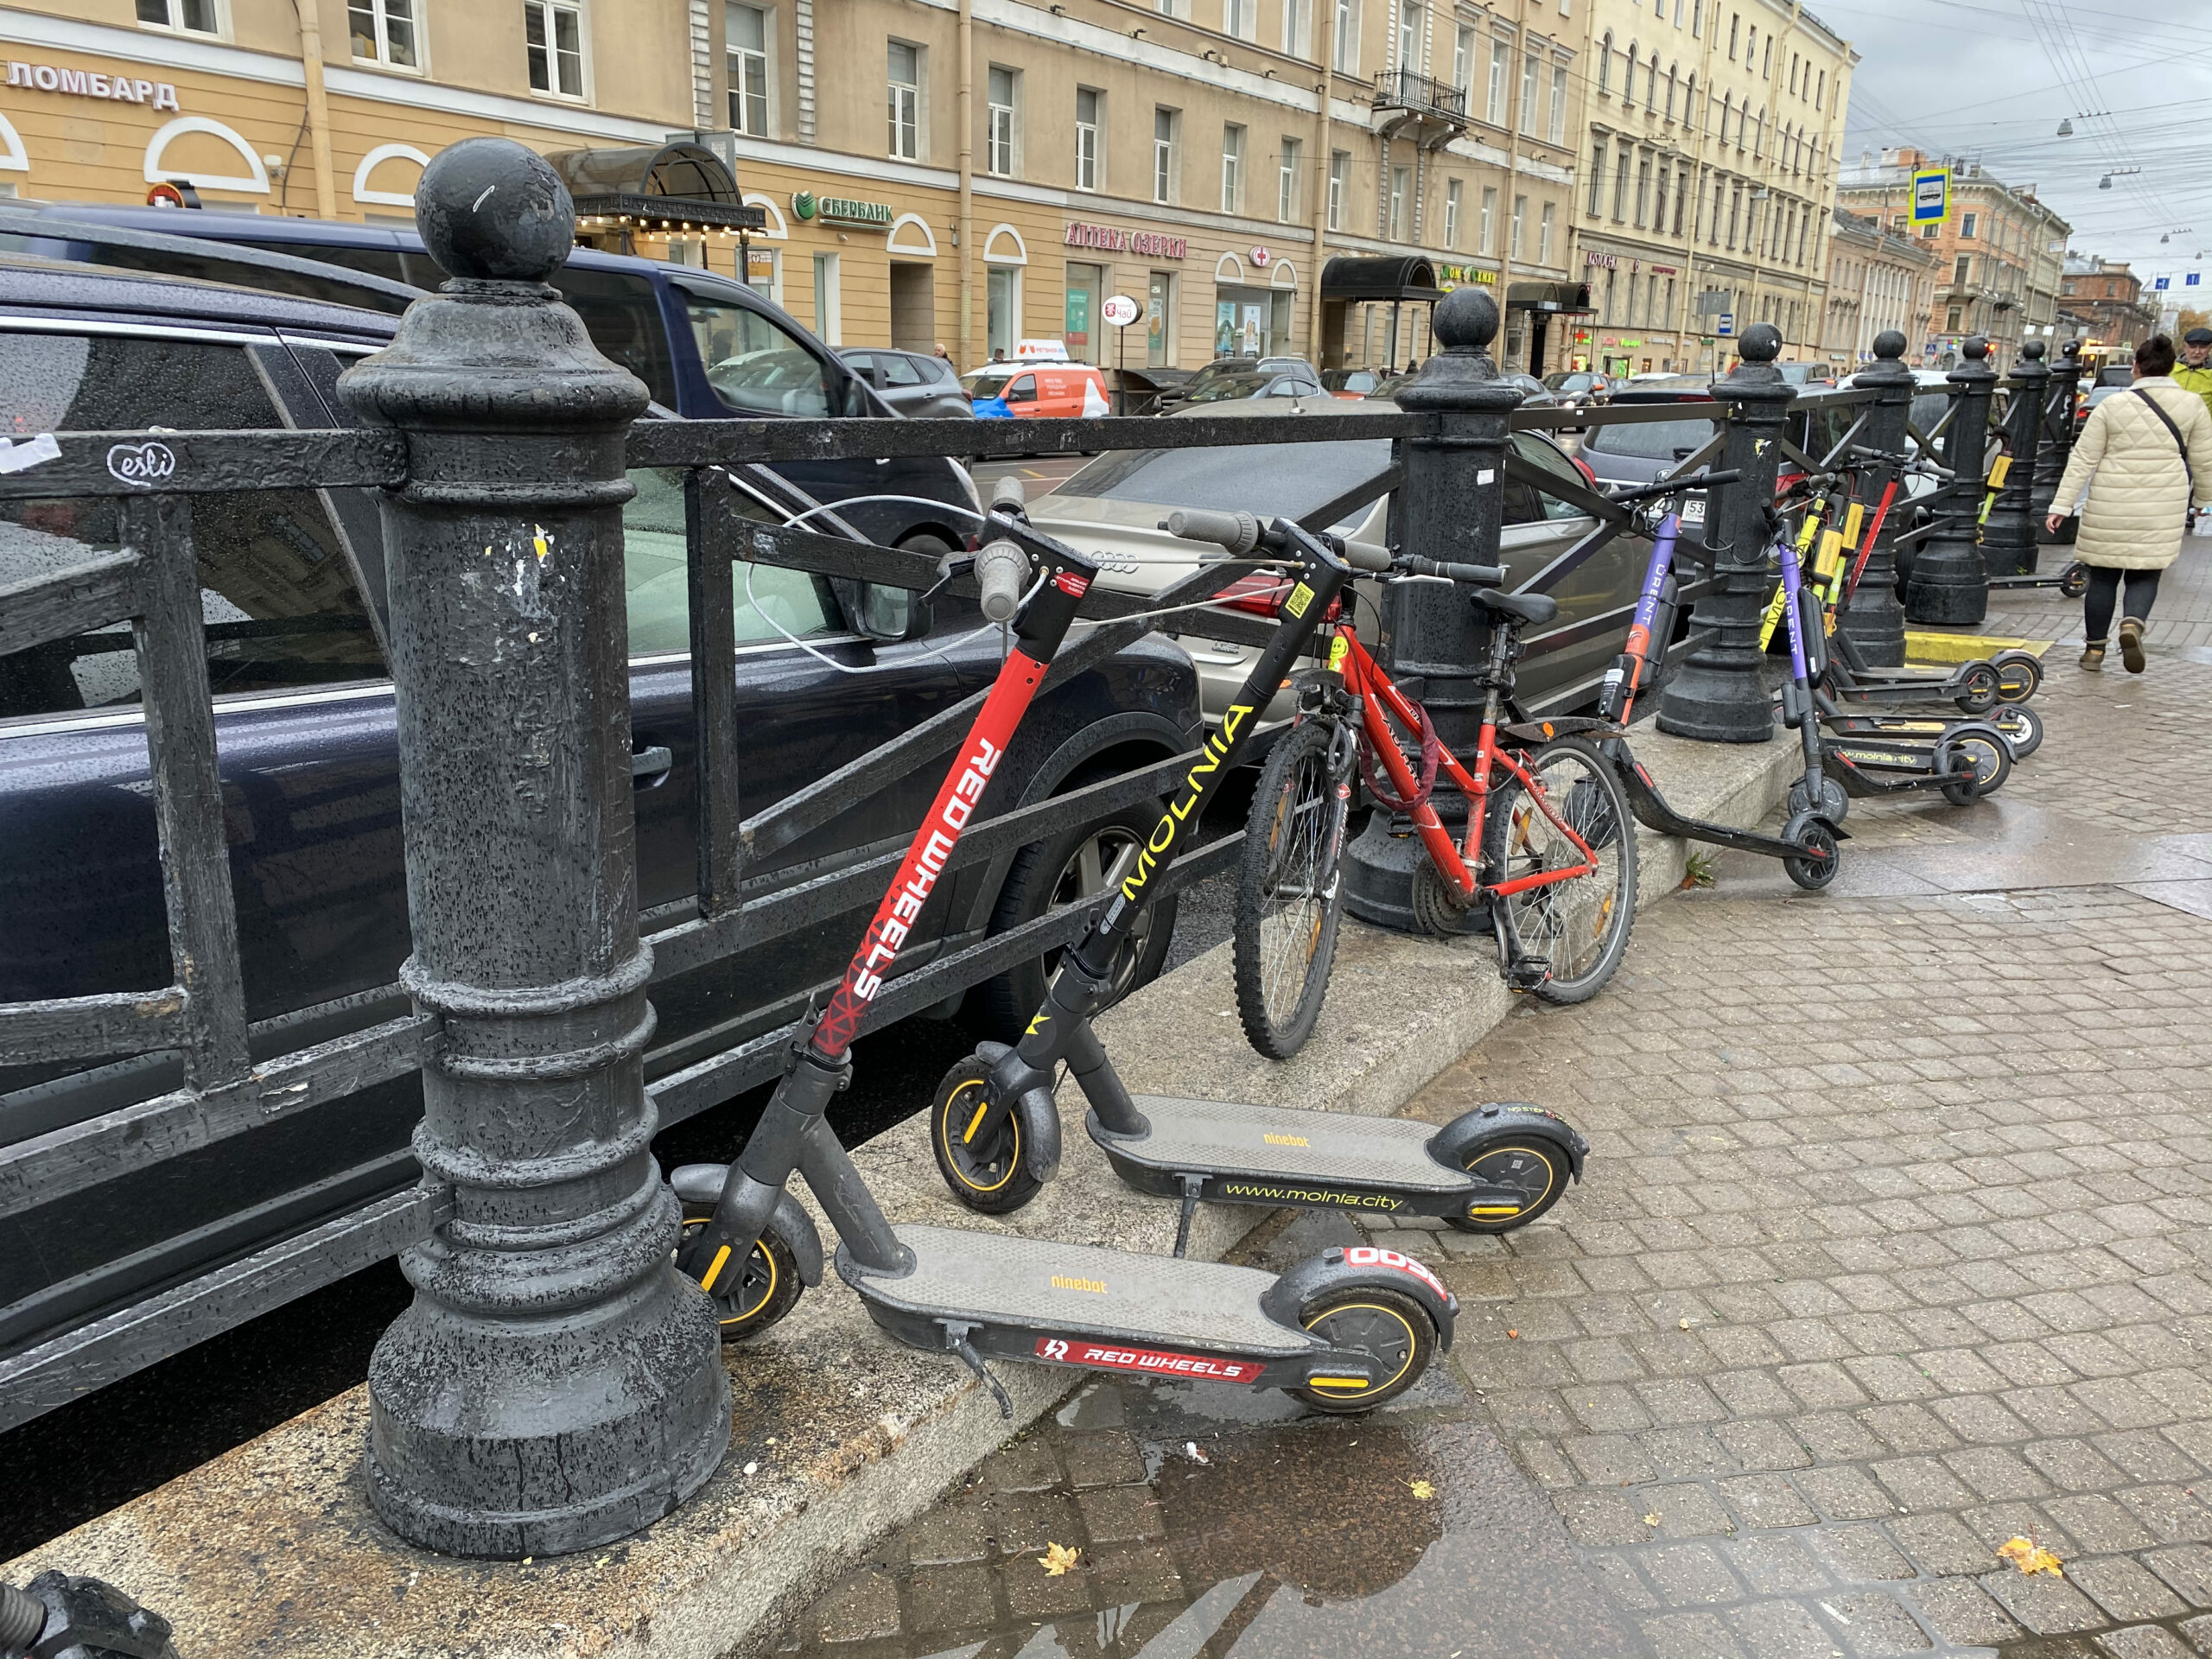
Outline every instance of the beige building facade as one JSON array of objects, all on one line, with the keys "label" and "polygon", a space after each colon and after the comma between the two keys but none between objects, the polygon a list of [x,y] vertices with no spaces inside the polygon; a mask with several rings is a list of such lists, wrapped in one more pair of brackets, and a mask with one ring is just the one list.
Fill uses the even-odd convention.
[{"label": "beige building facade", "polygon": [[1872,342],[1881,333],[1894,330],[1906,335],[1909,354],[1931,302],[1938,260],[1923,242],[1839,208],[1834,211],[1831,236],[1823,355],[1840,372],[1849,372],[1874,362]]},{"label": "beige building facade", "polygon": [[1726,366],[1732,337],[1760,321],[1781,328],[1785,361],[1824,356],[1829,220],[1855,51],[1801,4],[1768,0],[1591,0],[1584,36],[1586,105],[1573,257],[1591,286],[1595,317],[1577,342],[1576,359],[1616,373],[1714,371]]},{"label": "beige building facade", "polygon": [[[964,365],[1041,337],[1098,363],[1192,368],[1228,350],[1307,355],[1331,365],[1409,362],[1429,351],[1428,302],[1452,284],[1480,283],[1499,294],[1514,366],[1547,368],[1565,361],[1575,139],[1584,125],[1574,0],[1502,0],[1488,9],[1435,0],[521,0],[495,7],[442,0],[59,0],[0,13],[0,52],[11,66],[0,116],[0,191],[36,199],[138,202],[162,180],[191,183],[207,210],[405,220],[420,169],[442,145],[475,133],[506,134],[545,152],[640,146],[695,134],[731,160],[744,198],[766,221],[755,233],[588,226],[593,240],[741,275],[834,344],[945,347]],[[1389,284],[1324,280],[1332,259],[1412,260]],[[1135,301],[1139,321],[1118,331],[1102,315],[1113,295]]]}]

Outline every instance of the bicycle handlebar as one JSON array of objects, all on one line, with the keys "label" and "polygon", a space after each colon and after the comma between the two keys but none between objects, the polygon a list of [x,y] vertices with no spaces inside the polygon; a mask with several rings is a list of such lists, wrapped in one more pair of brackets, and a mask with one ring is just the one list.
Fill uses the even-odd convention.
[{"label": "bicycle handlebar", "polygon": [[1507,579],[1507,569],[1501,565],[1482,565],[1434,561],[1416,556],[1404,555],[1393,561],[1395,568],[1412,575],[1440,577],[1459,583],[1485,588],[1501,587]]},{"label": "bicycle handlebar", "polygon": [[[1498,586],[1507,578],[1503,566],[1442,563],[1411,556],[1394,556],[1387,547],[1347,539],[1338,543],[1344,561],[1356,569],[1370,574],[1402,573],[1437,576],[1481,586]],[[1182,508],[1170,514],[1160,526],[1179,539],[1212,542],[1238,557],[1275,538],[1250,512]]]},{"label": "bicycle handlebar", "polygon": [[974,569],[980,589],[979,601],[983,615],[991,622],[1003,624],[1012,620],[1018,609],[1024,588],[1032,571],[1028,555],[1010,540],[999,539],[988,543],[976,553]]},{"label": "bicycle handlebar", "polygon": [[995,484],[991,501],[992,511],[1012,517],[1020,517],[1026,512],[1026,489],[1018,477],[1008,475],[1001,478]]},{"label": "bicycle handlebar", "polygon": [[1618,490],[1608,498],[1617,504],[1662,497],[1684,492],[1738,482],[1742,475],[1739,470],[1702,473],[1684,477],[1671,477],[1649,485]]},{"label": "bicycle handlebar", "polygon": [[1345,562],[1357,569],[1373,574],[1386,574],[1392,568],[1393,556],[1387,547],[1347,539],[1343,543]]}]

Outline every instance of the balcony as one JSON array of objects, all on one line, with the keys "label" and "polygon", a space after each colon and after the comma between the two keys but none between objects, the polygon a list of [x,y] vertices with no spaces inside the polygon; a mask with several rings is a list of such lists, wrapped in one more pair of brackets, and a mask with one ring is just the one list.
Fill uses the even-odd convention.
[{"label": "balcony", "polygon": [[1375,114],[1374,130],[1389,137],[1409,137],[1427,148],[1440,147],[1468,126],[1466,92],[1406,69],[1379,72],[1375,78],[1371,107]]}]

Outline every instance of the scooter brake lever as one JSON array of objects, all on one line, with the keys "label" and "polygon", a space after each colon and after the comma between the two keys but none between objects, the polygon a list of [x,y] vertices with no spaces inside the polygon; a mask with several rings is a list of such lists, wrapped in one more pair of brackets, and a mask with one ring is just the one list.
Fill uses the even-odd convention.
[{"label": "scooter brake lever", "polygon": [[920,602],[927,602],[933,600],[957,577],[972,573],[976,562],[973,555],[950,555],[939,562],[938,581],[918,596]]}]

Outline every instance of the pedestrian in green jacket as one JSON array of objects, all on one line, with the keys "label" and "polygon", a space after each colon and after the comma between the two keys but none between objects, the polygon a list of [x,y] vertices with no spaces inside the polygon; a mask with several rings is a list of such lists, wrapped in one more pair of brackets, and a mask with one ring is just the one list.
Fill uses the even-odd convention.
[{"label": "pedestrian in green jacket", "polygon": [[2182,341],[2182,363],[2176,367],[2171,377],[2177,385],[2203,397],[2209,411],[2212,411],[2212,328],[2198,327],[2188,331]]}]

